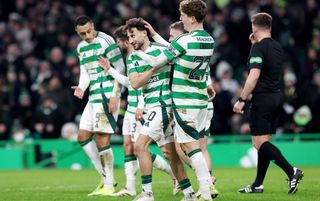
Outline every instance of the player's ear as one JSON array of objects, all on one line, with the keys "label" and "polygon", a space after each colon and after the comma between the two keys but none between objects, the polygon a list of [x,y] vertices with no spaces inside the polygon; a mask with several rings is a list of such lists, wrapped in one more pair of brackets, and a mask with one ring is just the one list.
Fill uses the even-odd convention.
[{"label": "player's ear", "polygon": [[193,16],[191,16],[191,20],[192,24],[196,23],[197,21],[195,17]]}]

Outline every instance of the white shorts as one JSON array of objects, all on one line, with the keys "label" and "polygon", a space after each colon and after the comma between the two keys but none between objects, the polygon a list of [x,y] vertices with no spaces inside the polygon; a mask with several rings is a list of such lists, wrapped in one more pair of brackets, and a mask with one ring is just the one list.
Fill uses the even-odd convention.
[{"label": "white shorts", "polygon": [[173,133],[172,128],[172,115],[170,115],[171,109],[170,107],[165,108],[159,107],[155,107],[148,110],[146,116],[145,121],[141,129],[140,133],[143,135],[149,136],[151,138],[156,142],[159,147],[166,144],[171,143],[174,141]]},{"label": "white shorts", "polygon": [[131,137],[132,142],[135,142],[139,135],[142,125],[143,124],[139,121],[136,121],[135,116],[135,114],[131,113],[127,111],[126,111],[123,122],[122,133],[124,135],[130,135]]},{"label": "white shorts", "polygon": [[176,109],[174,112],[174,134],[176,139],[178,143],[187,143],[191,142],[196,141],[200,138],[199,134],[200,132],[205,129],[207,121],[207,108],[201,109],[190,109],[182,108],[180,109]]},{"label": "white shorts", "polygon": [[213,117],[214,111],[213,103],[211,102],[209,102],[208,105],[207,110],[206,125],[205,130],[203,130],[203,131],[200,135],[200,137],[209,136],[210,136],[210,131],[211,121]]},{"label": "white shorts", "polygon": [[[88,102],[84,110],[80,119],[80,122],[79,129],[86,130],[95,133],[102,133],[111,134],[115,133],[115,130],[113,129],[114,125],[112,127],[105,112],[102,103],[92,103]],[[112,114],[112,115],[115,121],[117,121],[118,112],[116,112]]]}]

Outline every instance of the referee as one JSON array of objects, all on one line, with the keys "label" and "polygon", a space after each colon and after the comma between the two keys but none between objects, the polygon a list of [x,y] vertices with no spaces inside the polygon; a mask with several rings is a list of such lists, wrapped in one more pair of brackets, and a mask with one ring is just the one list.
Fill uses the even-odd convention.
[{"label": "referee", "polygon": [[289,195],[296,192],[300,181],[304,175],[303,171],[291,166],[281,153],[279,149],[270,142],[271,138],[271,134],[275,134],[277,121],[282,104],[282,95],[280,91],[280,85],[282,70],[281,66],[283,61],[284,55],[283,51],[279,43],[272,39],[271,35],[272,17],[266,13],[258,13],[251,17],[252,27],[252,32],[249,37],[252,44],[248,61],[249,76],[246,81],[241,95],[235,104],[233,110],[236,113],[242,114],[245,103],[249,98],[252,93],[252,103],[250,111],[250,125],[252,136],[252,141],[254,146],[258,151],[258,155],[257,174],[254,182],[246,187],[238,190],[239,193],[263,193],[263,182],[271,160],[282,169],[288,175]]}]

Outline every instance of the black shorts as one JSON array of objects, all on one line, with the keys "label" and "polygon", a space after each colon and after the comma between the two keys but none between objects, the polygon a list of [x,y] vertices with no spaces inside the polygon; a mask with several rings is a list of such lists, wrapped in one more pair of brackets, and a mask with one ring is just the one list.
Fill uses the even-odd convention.
[{"label": "black shorts", "polygon": [[273,134],[276,132],[277,122],[280,115],[283,100],[282,95],[279,91],[274,93],[264,93],[254,94],[252,100],[250,111],[250,126],[252,135],[256,136],[258,135]]}]

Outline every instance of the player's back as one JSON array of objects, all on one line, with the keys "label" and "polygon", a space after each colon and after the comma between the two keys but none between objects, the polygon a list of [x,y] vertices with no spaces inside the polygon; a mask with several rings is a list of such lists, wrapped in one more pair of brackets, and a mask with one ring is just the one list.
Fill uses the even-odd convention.
[{"label": "player's back", "polygon": [[214,40],[211,35],[207,32],[203,30],[197,30],[180,36],[172,42],[174,47],[179,49],[178,51],[182,53],[175,61],[174,65],[174,69],[172,87],[172,94],[174,103],[177,108],[206,108],[208,99],[206,77],[205,75],[209,64],[209,62],[214,50]]}]

